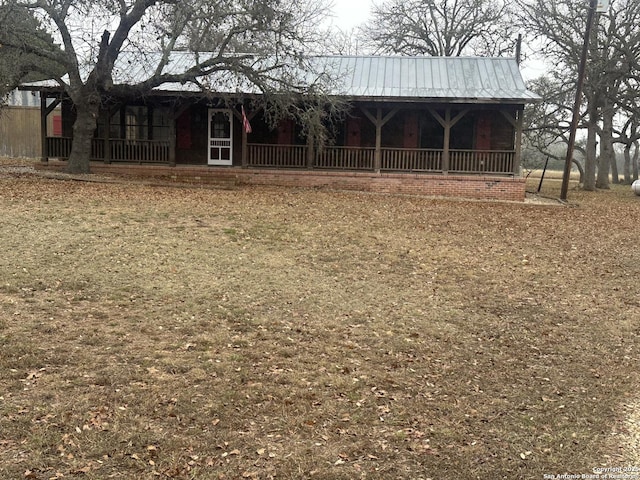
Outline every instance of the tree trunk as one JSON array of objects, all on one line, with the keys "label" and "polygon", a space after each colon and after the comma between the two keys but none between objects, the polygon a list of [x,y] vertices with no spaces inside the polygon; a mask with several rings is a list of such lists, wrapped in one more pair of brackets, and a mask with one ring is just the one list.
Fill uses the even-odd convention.
[{"label": "tree trunk", "polygon": [[630,155],[631,144],[626,144],[624,150],[624,167],[623,165],[624,183],[627,184],[632,184],[631,175],[631,153]]},{"label": "tree trunk", "polygon": [[600,136],[601,147],[600,150],[600,156],[598,164],[598,170],[596,182],[596,188],[605,189],[610,189],[609,175],[612,168],[614,160],[613,155],[612,133],[613,129],[613,112],[611,108],[609,108],[609,102],[605,100],[605,104],[603,110],[603,125],[602,132]]},{"label": "tree trunk", "polygon": [[585,158],[585,171],[583,189],[587,191],[595,191],[596,187],[595,177],[596,157],[596,123],[598,119],[597,108],[595,105],[595,101],[589,100],[587,123],[587,132],[588,130]]},{"label": "tree trunk", "polygon": [[620,184],[620,181],[618,168],[616,155],[615,153],[615,149],[612,149],[612,155],[610,159],[612,182],[615,184]]},{"label": "tree trunk", "polygon": [[640,148],[636,142],[634,155],[632,159],[632,168],[633,174],[632,179],[633,181],[638,180],[639,175],[638,168],[638,158],[640,155]]},{"label": "tree trunk", "polygon": [[[615,185],[620,183],[613,141],[614,119],[615,111],[612,107],[609,100],[605,100],[605,104],[603,110],[603,128],[601,138],[602,151],[601,160],[604,156],[606,159],[606,164],[610,166],[612,177],[612,181]],[[607,169],[606,186],[601,188],[609,188],[609,182],[608,173],[609,169]]]},{"label": "tree trunk", "polygon": [[75,104],[77,116],[73,126],[73,135],[72,146],[67,168],[68,173],[90,173],[90,162],[92,141],[97,124],[97,119],[99,111],[99,106],[91,103],[85,103],[81,102]]}]

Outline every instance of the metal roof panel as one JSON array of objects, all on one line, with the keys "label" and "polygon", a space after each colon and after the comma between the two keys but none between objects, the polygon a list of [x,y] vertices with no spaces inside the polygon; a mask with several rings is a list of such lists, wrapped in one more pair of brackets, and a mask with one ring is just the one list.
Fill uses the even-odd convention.
[{"label": "metal roof panel", "polygon": [[[471,102],[493,101],[526,102],[539,100],[538,96],[527,89],[515,58],[453,57],[365,56],[322,56],[310,58],[313,69],[318,71],[329,70],[337,80],[331,93],[356,99],[409,101],[414,100]],[[114,68],[113,79],[115,84],[136,83],[143,81],[151,75],[158,56],[122,52]],[[218,74],[201,82],[220,92],[257,93],[247,81],[232,75]],[[162,73],[175,73],[183,71],[194,65],[196,56],[189,52],[174,52]],[[160,85],[156,90],[170,92],[193,91],[195,85],[173,83]],[[311,76],[314,72],[306,72]]]}]

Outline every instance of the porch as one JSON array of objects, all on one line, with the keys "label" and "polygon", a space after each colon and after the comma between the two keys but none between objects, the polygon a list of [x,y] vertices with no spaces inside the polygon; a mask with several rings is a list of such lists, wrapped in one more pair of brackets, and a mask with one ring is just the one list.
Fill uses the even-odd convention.
[{"label": "porch", "polygon": [[[474,174],[513,175],[515,171],[516,150],[485,150],[406,148],[329,146],[318,150],[306,145],[292,145],[247,143],[242,156],[242,168],[307,169],[382,172],[407,172],[441,174]],[[91,160],[106,163],[121,163],[151,164],[176,166],[171,154],[171,142],[167,140],[111,139],[93,138],[92,143]],[[45,144],[45,157],[67,160],[71,151],[72,137],[53,137],[47,136]]]}]

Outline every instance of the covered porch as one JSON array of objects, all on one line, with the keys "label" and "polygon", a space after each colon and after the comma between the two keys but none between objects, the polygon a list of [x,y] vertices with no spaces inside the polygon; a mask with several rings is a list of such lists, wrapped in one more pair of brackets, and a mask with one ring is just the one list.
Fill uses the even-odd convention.
[{"label": "covered porch", "polygon": [[[342,125],[338,126],[333,142],[328,145],[318,145],[297,135],[298,126],[286,118],[275,128],[268,126],[258,110],[251,115],[253,129],[250,134],[243,127],[239,108],[213,109],[201,102],[177,109],[168,109],[158,105],[124,106],[103,113],[92,142],[91,160],[106,163],[132,163],[142,165],[200,165],[204,164],[247,168],[308,169],[344,171],[428,173],[433,174],[470,174],[519,175],[522,123],[522,108],[502,108],[473,106],[415,105],[380,107],[356,104]],[[45,164],[50,159],[65,160],[69,157],[73,140],[71,135],[72,113],[59,96],[48,102],[46,92],[42,97],[41,117],[43,154],[41,159]],[[51,135],[47,128],[47,115],[62,102],[62,135]],[[225,113],[222,117],[227,126],[221,128],[215,125],[221,111]]]}]

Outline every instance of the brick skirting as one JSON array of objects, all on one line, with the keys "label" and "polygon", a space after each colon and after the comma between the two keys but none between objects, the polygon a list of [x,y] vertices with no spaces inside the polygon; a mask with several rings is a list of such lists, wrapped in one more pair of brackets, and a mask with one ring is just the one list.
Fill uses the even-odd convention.
[{"label": "brick skirting", "polygon": [[[209,184],[281,186],[290,187],[324,188],[334,190],[347,190],[399,194],[407,194],[497,200],[525,201],[525,179],[509,177],[476,175],[453,175],[410,173],[384,173],[310,170],[260,169],[245,169],[233,167],[181,166],[174,167],[149,165],[109,164],[91,163],[91,171],[95,174],[109,174],[161,179],[167,181]],[[49,164],[40,164],[38,168],[45,169],[62,170],[66,166],[66,162],[50,161]]]}]

